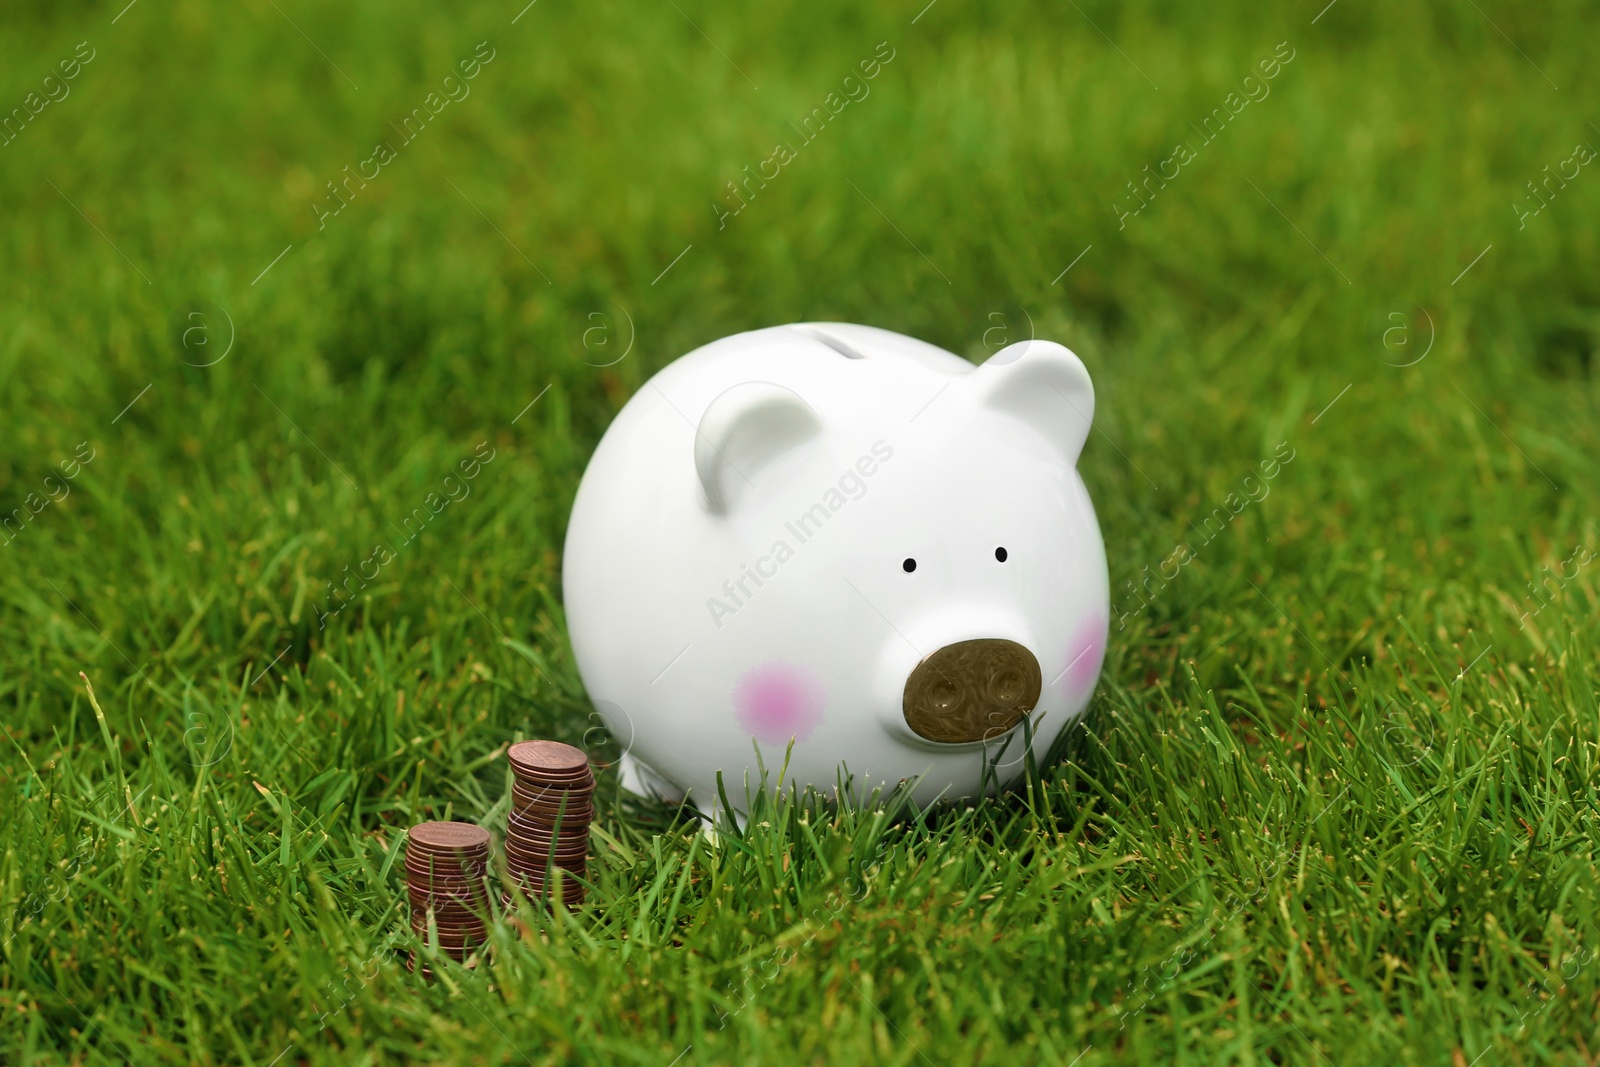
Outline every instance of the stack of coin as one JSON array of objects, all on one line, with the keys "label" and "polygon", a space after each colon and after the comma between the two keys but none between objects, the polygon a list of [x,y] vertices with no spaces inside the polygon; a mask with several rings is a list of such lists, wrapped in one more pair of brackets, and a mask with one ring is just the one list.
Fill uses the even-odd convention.
[{"label": "stack of coin", "polygon": [[465,960],[473,948],[484,943],[488,908],[485,884],[490,844],[489,832],[475,825],[462,822],[427,822],[412,827],[408,833],[405,866],[413,930],[425,940],[437,934],[437,947],[455,960]]},{"label": "stack of coin", "polygon": [[537,900],[547,899],[553,893],[556,868],[563,870],[561,898],[568,907],[582,903],[585,888],[577,879],[585,875],[589,825],[593,818],[592,797],[596,784],[587,757],[581,750],[557,742],[536,740],[513,744],[508,754],[514,776],[512,813],[508,817],[506,847],[507,870],[512,890],[505,898],[506,905],[514,905],[518,894]]}]

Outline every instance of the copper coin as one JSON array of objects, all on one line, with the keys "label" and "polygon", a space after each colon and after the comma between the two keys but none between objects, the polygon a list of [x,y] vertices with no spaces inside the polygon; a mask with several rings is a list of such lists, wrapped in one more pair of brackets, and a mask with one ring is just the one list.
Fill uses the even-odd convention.
[{"label": "copper coin", "polygon": [[420,910],[431,908],[438,911],[482,909],[487,897],[487,892],[481,890],[470,896],[442,896],[437,894],[407,893],[413,908]]},{"label": "copper coin", "polygon": [[428,870],[412,870],[406,866],[405,878],[406,884],[414,889],[442,889],[442,891],[466,891],[482,881],[489,869],[478,870],[468,873],[458,872],[454,873],[432,872]]},{"label": "copper coin", "polygon": [[487,898],[481,905],[470,908],[461,907],[445,908],[434,906],[413,906],[410,910],[410,921],[415,925],[425,925],[430,917],[442,927],[454,927],[466,925],[481,926],[489,920],[489,905]]},{"label": "copper coin", "polygon": [[563,819],[558,826],[541,820],[525,818],[515,813],[508,817],[506,827],[508,836],[529,837],[555,837],[573,839],[587,836],[587,832],[592,823],[592,819]]},{"label": "copper coin", "polygon": [[527,825],[518,824],[506,826],[506,840],[526,848],[538,848],[541,852],[553,845],[557,848],[575,848],[580,845],[589,845],[589,827],[575,827],[552,833],[547,827],[531,827]]},{"label": "copper coin", "polygon": [[489,938],[481,934],[470,934],[470,936],[451,936],[447,934],[439,933],[437,939],[429,936],[426,929],[415,929],[410,932],[415,934],[422,943],[428,945],[438,945],[440,949],[460,951],[473,948],[486,943]]},{"label": "copper coin", "polygon": [[431,890],[408,887],[407,892],[408,897],[413,904],[419,906],[477,906],[486,898],[487,894],[483,886],[476,886],[470,889],[458,891],[442,891],[436,888]]},{"label": "copper coin", "polygon": [[481,923],[486,921],[489,913],[488,901],[486,899],[479,904],[470,907],[466,906],[412,905],[412,921],[424,921],[430,916],[441,925],[453,925],[465,923]]},{"label": "copper coin", "polygon": [[529,740],[513,744],[508,751],[508,757],[514,768],[538,775],[569,775],[589,771],[589,761],[583,751],[563,743],[546,740]]},{"label": "copper coin", "polygon": [[505,842],[525,849],[548,850],[552,845],[557,848],[587,847],[590,836],[587,827],[563,828],[558,832],[552,832],[549,828],[533,827],[522,824],[508,824]]},{"label": "copper coin", "polygon": [[447,891],[436,887],[407,887],[407,898],[414,907],[463,907],[478,906],[486,896],[487,878],[484,883]]},{"label": "copper coin", "polygon": [[553,862],[545,857],[532,858],[508,856],[507,870],[518,876],[534,873],[543,878],[549,872],[557,868],[569,874],[582,874],[587,868],[587,858],[583,856],[558,858]]},{"label": "copper coin", "polygon": [[431,870],[406,864],[405,868],[406,882],[421,888],[425,886],[462,886],[473,885],[482,879],[490,869],[487,863],[469,870],[459,867],[435,867]]},{"label": "copper coin", "polygon": [[448,822],[425,822],[412,827],[408,832],[408,843],[416,848],[434,853],[486,852],[490,844],[489,832],[474,824],[456,821]]},{"label": "copper coin", "polygon": [[452,863],[457,864],[469,864],[482,861],[489,855],[490,849],[487,847],[468,850],[435,850],[422,846],[407,845],[406,856],[420,863],[432,862],[442,864]]},{"label": "copper coin", "polygon": [[573,793],[585,795],[593,793],[598,783],[591,773],[585,773],[574,777],[561,779],[542,778],[533,778],[513,770],[513,786],[530,795],[535,795]]},{"label": "copper coin", "polygon": [[[456,938],[467,936],[482,937],[488,926],[484,920],[470,918],[452,922],[446,922],[435,918],[431,926],[437,930],[441,937]],[[426,916],[413,916],[411,923],[413,929],[419,933],[426,934],[430,928],[430,924]]]},{"label": "copper coin", "polygon": [[[487,932],[485,926],[454,926],[446,927],[437,925],[433,928],[437,933],[439,943],[458,946],[470,943],[480,943],[486,940]],[[423,940],[431,940],[432,934],[427,925],[413,924],[412,929]]]},{"label": "copper coin", "polygon": [[[459,940],[464,937],[471,937],[481,939],[486,935],[487,924],[483,920],[464,917],[449,921],[434,916],[433,928],[437,930],[442,940]],[[426,938],[430,928],[426,917],[413,918],[411,925],[414,932]]]},{"label": "copper coin", "polygon": [[597,785],[591,781],[586,783],[575,783],[565,786],[557,786],[514,780],[512,784],[512,792],[515,797],[526,803],[547,803],[553,805],[564,803],[570,805],[588,802],[596,791]]},{"label": "copper coin", "polygon": [[582,859],[574,861],[567,861],[561,864],[549,865],[542,861],[530,862],[508,862],[506,874],[509,879],[516,880],[536,879],[542,882],[554,879],[556,869],[560,870],[565,878],[582,877],[587,874],[587,866]]},{"label": "copper coin", "polygon": [[560,790],[542,787],[530,788],[515,783],[511,791],[514,808],[557,812],[564,804],[569,812],[592,806],[592,799],[596,790],[592,787],[582,789]]},{"label": "copper coin", "polygon": [[508,832],[518,834],[535,834],[571,836],[586,834],[594,821],[592,817],[564,817],[557,823],[555,819],[535,818],[514,812],[508,815],[506,827]]},{"label": "copper coin", "polygon": [[488,873],[486,869],[470,872],[417,871],[408,867],[406,871],[406,882],[422,890],[428,887],[462,889],[475,885]]},{"label": "copper coin", "polygon": [[459,963],[465,961],[469,955],[483,947],[481,943],[446,944],[441,942],[435,945],[424,938],[423,943],[432,947],[438,952]]},{"label": "copper coin", "polygon": [[555,841],[508,837],[505,844],[507,856],[515,855],[519,858],[543,861],[550,858],[561,859],[582,858],[588,855],[589,849],[586,840],[559,840]]},{"label": "copper coin", "polygon": [[556,798],[569,794],[585,796],[593,793],[597,787],[597,783],[592,774],[587,773],[573,778],[561,780],[532,779],[513,772],[512,788],[534,798],[545,796]]},{"label": "copper coin", "polygon": [[482,895],[485,880],[491,876],[486,872],[484,876],[470,880],[445,881],[424,879],[416,880],[407,880],[406,887],[409,894],[418,898],[433,898],[455,900],[468,900]]},{"label": "copper coin", "polygon": [[550,852],[565,853],[574,851],[587,852],[589,841],[587,834],[567,834],[553,835],[546,833],[508,833],[506,840],[507,846],[516,848],[520,851],[541,854]]},{"label": "copper coin", "polygon": [[436,852],[470,852],[487,848],[484,835],[488,832],[472,822],[456,821],[434,821],[417,824],[407,831],[407,842],[409,846]]},{"label": "copper coin", "polygon": [[542,880],[554,877],[554,871],[559,870],[568,878],[584,875],[587,869],[586,859],[581,858],[551,864],[543,860],[529,862],[509,861],[506,869],[512,877],[519,878],[534,877]]},{"label": "copper coin", "polygon": [[556,816],[530,815],[525,812],[513,810],[507,817],[506,828],[508,833],[521,834],[552,834],[558,832],[565,837],[587,833],[594,820],[592,812],[574,816],[571,812],[561,816],[558,824]]},{"label": "copper coin", "polygon": [[588,796],[576,797],[570,795],[553,797],[533,797],[514,789],[512,810],[526,818],[540,818],[550,822],[559,816],[568,819],[592,817],[594,810],[593,802]]},{"label": "copper coin", "polygon": [[461,858],[420,854],[408,854],[403,861],[407,869],[420,874],[450,877],[457,876],[471,876],[487,868],[488,857]]},{"label": "copper coin", "polygon": [[424,944],[435,948],[439,951],[458,961],[462,960],[470,953],[484,946],[484,941],[478,939],[455,942],[442,940],[432,941],[424,935],[419,935],[419,940]]},{"label": "copper coin", "polygon": [[581,789],[590,787],[596,780],[592,771],[587,767],[569,774],[554,774],[546,772],[530,772],[527,768],[513,765],[512,769],[514,782],[530,789],[550,788],[554,790]]},{"label": "copper coin", "polygon": [[458,948],[485,943],[488,938],[485,928],[436,928],[437,937],[425,926],[414,926],[413,931],[422,941],[429,943],[437,943],[440,947]]},{"label": "copper coin", "polygon": [[593,820],[563,820],[559,826],[529,818],[514,813],[507,818],[507,832],[514,836],[536,836],[569,838],[574,837],[587,837],[587,832]]},{"label": "copper coin", "polygon": [[[531,875],[522,877],[508,879],[507,884],[513,888],[520,888],[539,895],[550,895],[554,890],[555,886],[554,881],[546,881],[536,876]],[[585,883],[576,878],[562,878],[562,884],[563,892],[569,895],[579,892]]]},{"label": "copper coin", "polygon": [[[553,885],[522,881],[514,883],[508,891],[508,895],[513,896],[518,893],[538,898],[547,898],[552,896]],[[573,881],[568,881],[563,884],[562,895],[563,899],[574,899],[582,896],[586,888],[584,884]]]},{"label": "copper coin", "polygon": [[526,769],[513,765],[513,785],[519,786],[525,790],[535,792],[547,790],[551,792],[576,791],[585,791],[593,788],[596,780],[591,770],[587,768],[569,775],[529,774]]},{"label": "copper coin", "polygon": [[445,898],[423,895],[408,895],[411,908],[418,914],[431,909],[439,913],[449,913],[464,912],[481,914],[486,912],[488,894],[482,892],[471,898]]},{"label": "copper coin", "polygon": [[[553,899],[536,893],[518,892],[507,897],[505,905],[508,912],[515,912],[521,908],[530,906],[548,906]],[[563,896],[560,901],[570,909],[581,905],[584,899],[582,894],[575,896]]]},{"label": "copper coin", "polygon": [[445,876],[416,872],[407,870],[406,875],[406,884],[410,888],[425,892],[432,890],[461,893],[469,891],[480,883],[488,872],[480,872],[470,876],[463,875]]},{"label": "copper coin", "polygon": [[467,901],[482,895],[485,878],[475,879],[470,882],[441,883],[436,881],[419,883],[408,881],[406,885],[408,896],[415,900],[424,900],[433,899]]},{"label": "copper coin", "polygon": [[[540,892],[526,891],[521,891],[508,898],[505,906],[508,911],[514,912],[520,908],[530,906],[548,906],[556,899]],[[585,901],[582,892],[574,895],[565,894],[559,898],[562,904],[569,908],[579,906]]]},{"label": "copper coin", "polygon": [[487,851],[484,855],[467,857],[439,855],[418,852],[406,854],[405,861],[408,866],[420,872],[436,871],[443,874],[481,870],[486,866],[489,858]]},{"label": "copper coin", "polygon": [[529,818],[514,812],[507,817],[507,829],[509,833],[519,836],[559,836],[564,837],[585,836],[593,820],[562,820],[559,826],[543,820]]},{"label": "copper coin", "polygon": [[589,850],[585,841],[562,841],[552,842],[509,838],[506,842],[506,855],[528,860],[543,861],[550,859],[560,860],[586,857]]},{"label": "copper coin", "polygon": [[514,797],[508,817],[513,816],[524,822],[551,825],[559,820],[563,825],[592,822],[597,812],[592,802],[560,804],[549,804],[542,802],[524,803]]},{"label": "copper coin", "polygon": [[407,895],[413,904],[419,906],[474,906],[482,901],[486,895],[485,883],[459,889],[445,890],[438,887],[408,887]]},{"label": "copper coin", "polygon": [[[556,895],[553,886],[524,882],[518,882],[513,887],[513,892],[518,892],[536,898],[550,898]],[[578,883],[565,883],[560,894],[562,899],[569,900],[581,899],[587,887]]]},{"label": "copper coin", "polygon": [[507,818],[507,831],[513,833],[552,834],[559,833],[568,836],[585,833],[593,822],[592,813],[588,816],[573,817],[569,815],[561,817],[558,824],[555,818],[534,817],[514,810]]},{"label": "copper coin", "polygon": [[525,868],[508,870],[509,880],[520,883],[544,886],[553,883],[556,877],[555,870],[560,869],[563,881],[570,884],[586,876],[586,867],[561,867],[547,870],[543,868]]},{"label": "copper coin", "polygon": [[528,840],[562,840],[566,841],[587,840],[593,820],[564,820],[557,826],[535,820],[526,819],[514,814],[507,819],[505,836]]},{"label": "copper coin", "polygon": [[586,860],[588,851],[586,847],[560,847],[553,849],[544,846],[519,844],[508,839],[506,846],[507,859],[524,863],[543,864],[553,861],[559,864]]},{"label": "copper coin", "polygon": [[550,821],[558,816],[577,818],[591,816],[594,810],[592,799],[588,796],[575,797],[570,794],[553,796],[533,796],[514,789],[512,811],[526,818],[539,817]]}]

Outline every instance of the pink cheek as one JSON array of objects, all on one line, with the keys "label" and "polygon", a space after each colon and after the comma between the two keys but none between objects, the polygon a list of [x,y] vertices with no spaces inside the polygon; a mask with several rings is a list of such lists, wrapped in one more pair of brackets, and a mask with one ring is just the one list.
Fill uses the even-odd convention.
[{"label": "pink cheek", "polygon": [[1066,668],[1061,674],[1061,683],[1069,697],[1075,699],[1086,695],[1096,681],[1103,662],[1108,632],[1108,619],[1098,613],[1088,619],[1081,625],[1075,638],[1069,645]]},{"label": "pink cheek", "polygon": [[734,690],[733,701],[738,720],[749,735],[766,744],[786,744],[791,737],[803,742],[823,720],[824,694],[822,685],[809,671],[795,665],[781,662],[771,662],[751,669],[740,678]]}]

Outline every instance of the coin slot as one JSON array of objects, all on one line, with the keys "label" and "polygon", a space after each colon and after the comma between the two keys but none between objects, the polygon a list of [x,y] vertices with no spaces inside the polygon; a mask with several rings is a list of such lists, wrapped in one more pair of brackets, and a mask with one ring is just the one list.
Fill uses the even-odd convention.
[{"label": "coin slot", "polygon": [[854,359],[864,359],[864,355],[839,338],[816,328],[808,327],[793,327],[796,331],[817,341],[847,358]]}]

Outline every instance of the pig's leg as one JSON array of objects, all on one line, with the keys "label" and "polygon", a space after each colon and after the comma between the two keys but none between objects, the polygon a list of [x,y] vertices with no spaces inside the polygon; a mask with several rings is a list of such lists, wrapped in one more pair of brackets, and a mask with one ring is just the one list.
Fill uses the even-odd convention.
[{"label": "pig's leg", "polygon": [[630,753],[623,753],[619,762],[620,783],[624,789],[638,796],[657,799],[670,804],[682,804],[685,794],[679,789]]},{"label": "pig's leg", "polygon": [[[701,834],[711,846],[720,846],[720,827],[726,825],[730,819],[742,834],[748,823],[748,816],[739,811],[722,808],[719,800],[713,800],[710,810],[700,809]],[[716,797],[713,790],[709,795]]]}]

